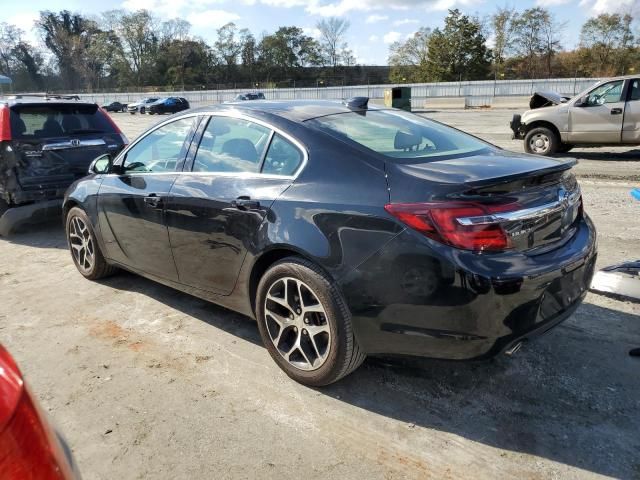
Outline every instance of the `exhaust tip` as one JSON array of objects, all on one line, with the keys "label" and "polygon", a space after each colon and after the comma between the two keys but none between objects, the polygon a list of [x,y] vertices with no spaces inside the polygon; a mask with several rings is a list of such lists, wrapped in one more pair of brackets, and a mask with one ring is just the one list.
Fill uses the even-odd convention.
[{"label": "exhaust tip", "polygon": [[524,342],[520,341],[510,347],[504,352],[507,356],[511,356],[515,354],[521,347],[523,343]]}]

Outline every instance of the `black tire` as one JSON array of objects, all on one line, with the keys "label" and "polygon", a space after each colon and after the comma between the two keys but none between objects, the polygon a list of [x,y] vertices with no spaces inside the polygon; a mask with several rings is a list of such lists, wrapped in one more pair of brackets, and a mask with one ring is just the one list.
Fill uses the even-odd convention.
[{"label": "black tire", "polygon": [[[297,257],[288,257],[274,264],[262,277],[257,287],[256,316],[260,333],[264,344],[272,358],[289,377],[302,384],[309,386],[323,386],[336,382],[359,367],[366,357],[359,347],[353,333],[350,313],[341,293],[324,272],[307,260]],[[269,333],[265,311],[265,300],[270,289],[285,277],[300,280],[310,287],[326,313],[325,320],[330,332],[331,339],[324,362],[316,370],[305,370],[298,368],[285,359],[274,344]]]},{"label": "black tire", "polygon": [[557,153],[566,153],[570,151],[574,148],[574,145],[563,143],[561,143],[558,148],[557,151]]},{"label": "black tire", "polygon": [[[116,272],[117,268],[107,263],[101,251],[89,219],[85,212],[80,207],[72,207],[67,214],[65,222],[65,229],[67,241],[73,262],[80,273],[86,278],[90,280],[95,280],[109,276]],[[76,219],[78,219],[86,228],[86,234],[82,236],[87,240],[92,242],[93,258],[91,262],[85,262],[87,256],[78,258],[74,251],[74,244],[77,245],[77,238],[78,233]],[[87,249],[90,247],[86,246],[83,248]]]},{"label": "black tire", "polygon": [[535,127],[527,132],[524,139],[524,148],[527,153],[536,154],[546,156],[552,155],[556,153],[561,143],[560,139],[556,133],[550,129],[545,127]]},{"label": "black tire", "polygon": [[145,114],[146,110],[145,107],[140,107],[140,114]]},{"label": "black tire", "polygon": [[0,199],[0,216],[1,216],[9,209],[9,205],[8,204],[4,199]]}]

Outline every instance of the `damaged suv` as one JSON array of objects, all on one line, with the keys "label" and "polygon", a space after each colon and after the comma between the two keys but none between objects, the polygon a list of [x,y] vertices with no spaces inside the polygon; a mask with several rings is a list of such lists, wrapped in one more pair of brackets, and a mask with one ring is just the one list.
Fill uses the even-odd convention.
[{"label": "damaged suv", "polygon": [[81,102],[72,97],[37,95],[18,95],[7,99],[0,99],[0,235],[5,236],[21,224],[45,219],[60,212],[64,191],[76,180],[86,175],[90,164],[93,159],[106,153],[117,155],[129,141],[106,112],[95,104]]},{"label": "damaged suv", "polygon": [[575,97],[569,98],[556,93],[536,92],[530,100],[530,110],[521,115],[514,115],[510,125],[515,139],[523,139],[525,152],[543,155],[550,155],[567,152],[575,146],[588,147],[614,145],[640,145],[640,77],[636,75],[602,80]]}]

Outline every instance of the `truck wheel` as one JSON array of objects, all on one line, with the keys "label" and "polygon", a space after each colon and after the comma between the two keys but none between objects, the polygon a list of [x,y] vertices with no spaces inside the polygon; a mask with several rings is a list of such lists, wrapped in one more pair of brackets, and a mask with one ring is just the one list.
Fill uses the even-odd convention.
[{"label": "truck wheel", "polygon": [[360,349],[352,330],[351,315],[342,295],[334,283],[312,263],[298,257],[288,257],[275,264],[262,277],[257,288],[256,315],[261,336],[264,344],[273,359],[286,374],[296,381],[308,386],[323,386],[337,381],[357,368],[365,360],[365,355]]},{"label": "truck wheel", "polygon": [[528,131],[524,139],[524,148],[527,153],[542,155],[547,156],[552,155],[557,152],[560,144],[560,140],[557,134],[548,128],[544,127],[537,127]]}]

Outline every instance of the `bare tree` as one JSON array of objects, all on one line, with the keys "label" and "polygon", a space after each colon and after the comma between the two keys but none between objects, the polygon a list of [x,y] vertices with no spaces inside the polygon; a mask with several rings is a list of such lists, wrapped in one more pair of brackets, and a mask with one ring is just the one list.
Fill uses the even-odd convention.
[{"label": "bare tree", "polygon": [[393,81],[398,82],[405,80],[418,82],[423,81],[427,78],[427,71],[429,48],[429,42],[431,35],[431,29],[423,27],[404,42],[400,41],[395,42],[390,46],[389,51],[388,63],[391,67],[391,77]]},{"label": "bare tree", "polygon": [[345,38],[347,32],[350,26],[350,21],[336,17],[332,17],[319,21],[316,26],[320,32],[320,42],[325,62],[334,69],[339,66],[343,56],[343,51],[347,50],[348,48]]},{"label": "bare tree", "polygon": [[14,25],[8,24],[4,22],[0,22],[0,73],[10,76],[12,73],[12,65],[14,58],[14,51],[20,42],[24,32]]},{"label": "bare tree", "polygon": [[494,38],[493,56],[494,60],[494,76],[498,76],[506,58],[513,50],[511,43],[515,35],[517,26],[518,13],[515,9],[504,7],[497,10],[490,18],[491,28]]}]

